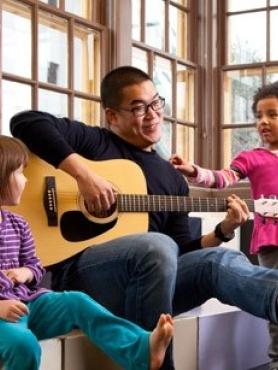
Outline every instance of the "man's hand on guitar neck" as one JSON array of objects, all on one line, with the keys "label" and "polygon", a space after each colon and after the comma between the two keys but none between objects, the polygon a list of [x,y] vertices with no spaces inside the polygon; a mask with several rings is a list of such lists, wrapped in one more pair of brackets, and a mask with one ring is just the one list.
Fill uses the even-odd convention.
[{"label": "man's hand on guitar neck", "polygon": [[74,153],[69,156],[64,160],[60,164],[58,168],[66,172],[76,179],[78,186],[80,192],[84,199],[89,211],[100,212],[105,210],[109,210],[116,201],[116,197],[117,189],[109,182],[104,178],[99,176],[95,173],[85,163],[79,155]]},{"label": "man's hand on guitar neck", "polygon": [[250,216],[249,210],[246,203],[240,198],[234,194],[227,198],[227,211],[225,219],[221,222],[221,227],[223,234],[227,234],[231,233],[238,227],[247,221],[247,220]]},{"label": "man's hand on guitar neck", "polygon": [[[246,203],[242,199],[237,196],[233,194],[227,198],[227,212],[224,219],[220,225],[221,233],[224,237],[229,235],[233,233],[235,229],[247,221],[248,218],[250,217],[249,210]],[[215,231],[213,231],[206,235],[202,236],[201,243],[203,247],[212,247],[220,245],[223,242],[215,235]]]}]

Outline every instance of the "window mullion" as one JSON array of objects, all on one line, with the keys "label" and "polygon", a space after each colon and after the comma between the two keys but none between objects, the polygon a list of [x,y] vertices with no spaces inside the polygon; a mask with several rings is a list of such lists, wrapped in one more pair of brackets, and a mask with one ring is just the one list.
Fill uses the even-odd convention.
[{"label": "window mullion", "polygon": [[32,58],[31,56],[32,64],[32,77],[34,81],[36,81],[32,89],[32,106],[34,110],[38,109],[38,90],[39,86],[38,81],[38,26],[39,12],[38,3],[35,3],[33,7],[32,8],[32,20],[31,24],[32,40]]}]

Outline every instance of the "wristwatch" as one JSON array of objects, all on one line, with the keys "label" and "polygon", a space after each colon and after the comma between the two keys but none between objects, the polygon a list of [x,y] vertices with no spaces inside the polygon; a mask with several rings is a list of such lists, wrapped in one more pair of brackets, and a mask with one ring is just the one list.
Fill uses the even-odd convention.
[{"label": "wristwatch", "polygon": [[221,222],[217,224],[214,230],[214,233],[217,238],[223,242],[228,242],[234,238],[235,236],[235,235],[234,231],[228,234],[224,235],[221,228]]}]

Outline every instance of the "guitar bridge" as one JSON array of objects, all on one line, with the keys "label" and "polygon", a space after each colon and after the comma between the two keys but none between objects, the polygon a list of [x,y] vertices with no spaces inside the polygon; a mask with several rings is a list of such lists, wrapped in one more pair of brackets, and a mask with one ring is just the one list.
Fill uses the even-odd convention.
[{"label": "guitar bridge", "polygon": [[45,179],[45,187],[43,200],[44,206],[46,212],[48,224],[48,226],[58,226],[58,216],[57,203],[56,184],[55,177],[53,176],[46,176]]}]

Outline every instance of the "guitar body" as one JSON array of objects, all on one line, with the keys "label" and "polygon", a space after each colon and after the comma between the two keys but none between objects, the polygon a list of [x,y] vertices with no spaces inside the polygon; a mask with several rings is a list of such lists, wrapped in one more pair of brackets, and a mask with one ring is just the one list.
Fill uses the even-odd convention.
[{"label": "guitar body", "polygon": [[[13,207],[6,207],[11,211],[20,214],[29,222],[35,241],[38,255],[44,266],[54,264],[72,256],[90,246],[105,242],[121,236],[148,231],[148,212],[120,212],[115,219],[104,225],[89,221],[80,210],[78,203],[78,190],[76,182],[73,178],[62,171],[55,169],[44,161],[32,155],[28,165],[25,170],[25,174],[28,180],[20,205]],[[94,172],[108,180],[118,188],[120,193],[147,194],[146,182],[140,167],[128,160],[111,160],[95,162],[84,159]],[[55,179],[56,195],[55,205],[57,213],[57,224],[49,227],[44,201],[46,176]]]},{"label": "guitar body", "polygon": [[[88,212],[84,200],[79,196],[77,184],[73,178],[62,171],[55,169],[44,161],[33,155],[25,171],[28,180],[19,206],[7,207],[12,211],[20,214],[27,219],[31,227],[35,241],[38,255],[45,266],[55,264],[80,252],[88,247],[130,234],[148,231],[149,212],[221,212],[226,211],[227,204],[225,199],[215,198],[194,198],[183,196],[161,195],[148,195],[145,177],[140,167],[132,161],[119,159],[96,162],[81,158],[92,171],[111,182],[118,190],[116,206],[110,214],[93,215]],[[264,218],[278,218],[278,200],[261,198],[256,200],[245,199],[250,211],[254,211]]]}]

